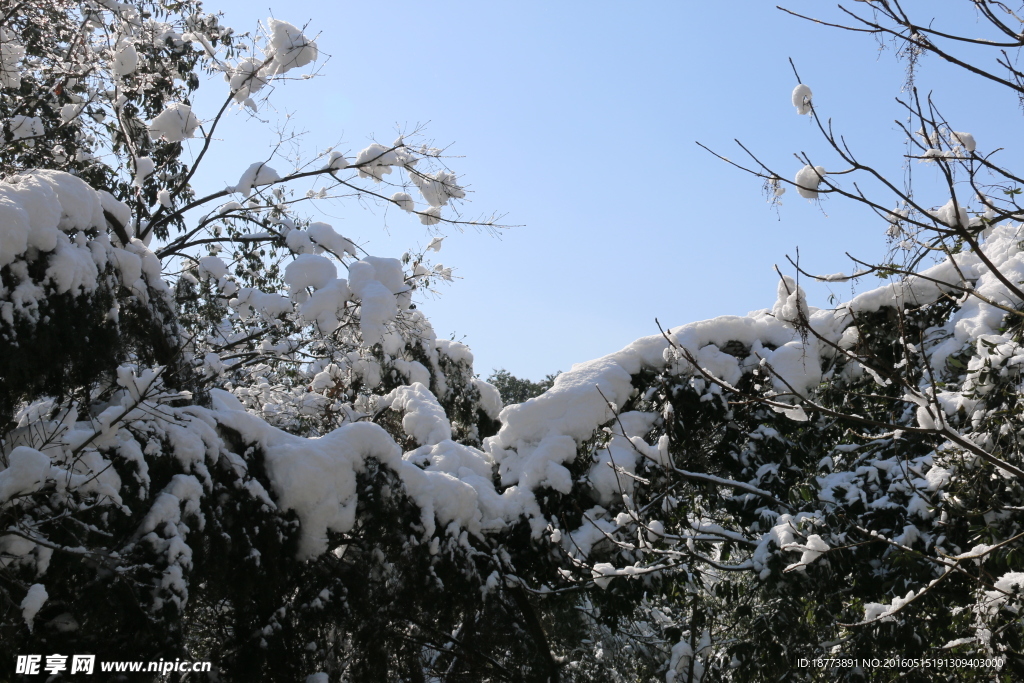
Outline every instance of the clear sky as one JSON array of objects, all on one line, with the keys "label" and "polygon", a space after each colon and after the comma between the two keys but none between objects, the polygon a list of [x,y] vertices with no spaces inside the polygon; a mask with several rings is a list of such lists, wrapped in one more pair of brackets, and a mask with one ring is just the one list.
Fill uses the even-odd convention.
[{"label": "clear sky", "polygon": [[[270,15],[301,26],[307,22],[326,61],[316,79],[280,85],[257,121],[237,114],[222,131],[219,151],[198,180],[216,189],[235,182],[249,163],[266,158],[278,123],[290,114],[291,125],[309,132],[301,144],[310,152],[334,145],[356,153],[373,139],[386,143],[426,122],[426,137],[460,157],[448,163],[472,192],[466,214],[503,213],[510,228],[499,235],[450,232],[438,257],[461,278],[421,306],[439,334],[471,345],[482,377],[499,367],[532,379],[617,350],[634,339],[656,333],[655,317],[670,327],[723,314],[739,314],[773,305],[778,277],[772,268],[800,249],[801,263],[819,273],[851,270],[843,251],[874,260],[885,253],[885,221],[840,198],[813,204],[788,191],[777,211],[766,203],[758,180],[716,159],[695,144],[697,140],[739,162],[744,156],[734,137],[790,179],[802,165],[792,155],[803,151],[829,170],[840,170],[808,117],[797,116],[789,98],[796,81],[787,59],[792,57],[821,114],[832,118],[853,150],[902,184],[903,135],[896,126],[905,66],[869,36],[825,28],[785,15],[768,2],[589,2],[537,0],[348,2],[295,0],[273,4],[210,0],[205,8],[224,10],[226,24],[245,32]],[[917,85],[935,90],[936,100],[956,129],[974,133],[981,149],[1019,146],[1019,110],[1014,98],[926,61]],[[334,227],[378,256],[396,256],[431,239],[415,218],[352,204],[321,207]],[[217,80],[202,87],[198,113],[208,116],[227,85]],[[835,8],[812,0],[796,0],[789,8],[837,20]],[[909,2],[941,17],[961,2]],[[810,288],[812,305],[827,306],[827,288]],[[914,167],[916,178],[935,178],[934,168]],[[970,28],[974,16],[960,14],[958,28]],[[833,289],[841,299],[850,297],[849,284]]]}]

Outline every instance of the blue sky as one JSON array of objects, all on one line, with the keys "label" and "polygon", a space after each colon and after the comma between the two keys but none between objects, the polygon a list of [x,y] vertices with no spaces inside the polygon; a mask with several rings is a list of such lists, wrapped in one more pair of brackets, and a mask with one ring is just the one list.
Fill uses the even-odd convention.
[{"label": "blue sky", "polygon": [[[777,211],[766,204],[759,181],[714,158],[695,144],[697,140],[739,162],[745,156],[732,140],[737,138],[790,179],[801,165],[792,155],[803,151],[830,170],[839,170],[809,118],[797,116],[789,98],[796,81],[786,58],[792,57],[822,116],[830,116],[856,153],[902,183],[903,135],[896,126],[905,67],[870,37],[828,29],[785,15],[767,2],[429,2],[333,2],[293,0],[271,6],[233,0],[206,4],[226,13],[225,23],[243,32],[270,15],[311,29],[326,60],[317,79],[282,84],[260,114],[267,124],[236,114],[222,131],[217,154],[197,180],[213,188],[234,182],[250,162],[265,158],[281,119],[308,133],[301,145],[310,152],[334,145],[357,152],[374,138],[390,143],[399,131],[427,124],[426,137],[460,157],[448,163],[473,192],[466,214],[503,213],[510,228],[497,237],[481,232],[450,233],[438,258],[461,279],[421,305],[440,336],[456,338],[472,346],[481,376],[501,367],[532,379],[617,350],[636,338],[657,333],[655,317],[667,326],[772,306],[778,279],[772,267],[799,248],[802,263],[816,272],[850,271],[844,250],[872,260],[885,254],[885,223],[858,206],[836,198],[813,204],[789,191]],[[955,129],[974,133],[981,148],[1016,145],[1019,133],[1002,130],[1021,113],[1011,95],[966,79],[932,60],[924,64],[917,85],[931,90]],[[324,207],[328,222],[378,256],[397,256],[411,246],[425,246],[431,238],[413,218],[349,204]],[[835,20],[839,15],[819,2],[800,0],[790,9]],[[196,101],[202,115],[227,91],[215,80]],[[811,305],[827,305],[827,288],[810,288]],[[945,14],[954,2],[909,3]],[[934,169],[915,167],[916,179],[934,179]],[[841,284],[832,291],[848,299],[851,286]],[[963,15],[959,27],[970,28],[973,16]]]}]

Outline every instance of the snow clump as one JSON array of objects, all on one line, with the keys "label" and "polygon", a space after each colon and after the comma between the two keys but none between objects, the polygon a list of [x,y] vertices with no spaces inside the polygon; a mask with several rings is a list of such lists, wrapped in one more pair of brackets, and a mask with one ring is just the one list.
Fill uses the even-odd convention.
[{"label": "snow clump", "polygon": [[826,173],[824,167],[806,165],[796,174],[795,181],[799,195],[808,199],[816,199],[819,193],[818,188]]},{"label": "snow clump", "polygon": [[270,40],[271,55],[264,67],[264,71],[268,76],[282,75],[294,68],[300,68],[314,61],[319,56],[316,43],[305,36],[300,29],[287,22],[269,18],[267,23],[271,33]]},{"label": "snow clump", "polygon": [[32,584],[20,605],[23,618],[30,632],[33,630],[33,622],[36,615],[49,597],[45,587],[41,584]]},{"label": "snow clump", "polygon": [[168,142],[180,142],[185,139],[192,138],[196,129],[199,125],[199,120],[192,111],[191,106],[177,102],[172,102],[149,124],[149,135],[154,141],[162,138]]},{"label": "snow clump", "polygon": [[25,57],[25,47],[18,41],[14,32],[0,27],[0,87],[9,88],[19,88],[21,84],[21,70],[18,63]]},{"label": "snow clump", "polygon": [[792,104],[796,107],[798,115],[806,115],[812,113],[812,92],[810,88],[803,84],[798,84],[794,89],[792,93]]}]

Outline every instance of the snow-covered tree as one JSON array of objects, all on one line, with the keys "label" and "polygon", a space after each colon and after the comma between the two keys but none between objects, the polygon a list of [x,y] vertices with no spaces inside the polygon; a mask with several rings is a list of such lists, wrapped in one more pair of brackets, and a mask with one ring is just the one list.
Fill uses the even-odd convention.
[{"label": "snow-covered tree", "polygon": [[[438,338],[413,299],[417,291],[451,278],[451,271],[421,253],[389,258],[365,254],[356,241],[301,212],[316,200],[351,198],[400,210],[432,231],[465,224],[492,227],[492,219],[468,220],[456,208],[466,193],[438,150],[407,136],[360,150],[328,149],[296,164],[275,157],[253,160],[226,189],[196,187],[195,170],[216,150],[215,133],[223,119],[257,108],[273,83],[315,69],[318,47],[302,28],[272,18],[253,35],[236,35],[196,2],[9,2],[0,14],[0,109],[5,135],[0,154],[0,635],[6,653],[92,653],[104,658],[211,660],[219,680],[287,680],[320,672],[344,680],[534,678],[554,664],[532,605],[512,576],[512,559],[489,535],[517,525],[536,508],[530,488],[495,490],[492,459],[478,447],[495,429],[501,402],[497,390],[476,378],[466,346]],[[211,112],[194,111],[190,97],[206,72],[223,74],[222,106]],[[0,663],[3,678],[13,677],[13,656]],[[425,252],[441,250],[438,232]]]},{"label": "snow-covered tree", "polygon": [[[818,160],[801,153],[798,169],[785,173],[756,157],[740,167],[763,180],[773,201],[791,187],[807,200],[835,194],[872,208],[893,250],[884,263],[855,262],[852,274],[816,277],[830,282],[880,277],[889,282],[828,310],[810,306],[799,280],[815,277],[796,261],[794,277],[781,275],[773,307],[741,317],[725,317],[671,328],[560,375],[548,393],[502,412],[500,431],[488,444],[510,484],[519,458],[548,449],[552,462],[541,501],[563,578],[543,591],[580,593],[578,608],[590,617],[592,647],[636,676],[678,681],[747,680],[1017,680],[1024,669],[1024,628],[1022,624],[1024,460],[1020,447],[1021,319],[1024,306],[1019,175],[1000,163],[996,152],[939,115],[939,105],[908,87],[906,132],[912,161],[937,168],[943,200],[925,205],[925,187],[892,182],[856,156],[820,115],[810,87],[798,82],[791,95],[798,115],[811,115],[835,156]],[[924,58],[937,57],[1021,94],[1024,85],[1011,51],[1023,45],[1021,17],[1002,3],[973,2],[980,20],[968,30],[927,17],[912,20],[898,1],[875,0],[847,9],[852,28],[891,38],[914,70]],[[889,196],[863,194],[857,176],[872,176]],[[899,658],[894,668],[863,666],[865,659]],[[827,669],[799,662],[831,657],[844,661]]]},{"label": "snow-covered tree", "polygon": [[[467,346],[438,338],[413,297],[452,273],[431,261],[444,227],[494,222],[462,218],[463,185],[437,150],[410,134],[360,150],[330,149],[296,163],[277,157],[252,160],[219,189],[196,186],[196,168],[217,151],[215,133],[224,118],[260,108],[275,81],[311,73],[319,59],[308,30],[274,18],[252,34],[237,35],[194,2],[54,2],[0,6],[0,440],[0,641],[8,653],[93,653],[101,660],[208,659],[220,681],[546,680],[550,681],[895,679],[1012,680],[1024,668],[1020,549],[1023,463],[1018,445],[1024,297],[1018,177],[914,93],[907,103],[911,157],[939,169],[949,199],[928,206],[854,157],[820,117],[810,87],[799,82],[791,95],[798,114],[812,116],[837,158],[802,160],[794,174],[750,163],[775,198],[792,185],[803,198],[837,194],[874,208],[894,247],[892,258],[828,280],[882,275],[890,281],[830,310],[810,306],[800,284],[807,270],[781,277],[771,309],[669,328],[548,380],[543,394],[504,408],[497,388],[476,378]],[[871,0],[857,28],[891,36],[912,62],[932,54],[1020,93],[1024,80],[1004,52],[993,67],[968,59],[1021,45],[1022,22],[1001,3],[976,1],[981,34],[962,35],[911,19],[895,1]],[[428,249],[394,258],[370,255],[313,213],[322,199],[388,206],[435,232]],[[823,657],[920,659],[961,656],[1000,664],[950,670],[801,667],[798,660]],[[846,180],[845,172],[874,175],[895,196],[870,198]],[[190,95],[201,85],[224,88],[216,111],[194,111]],[[13,656],[0,660],[0,678],[14,679]],[[203,82],[202,74],[222,74],[224,85]]]}]

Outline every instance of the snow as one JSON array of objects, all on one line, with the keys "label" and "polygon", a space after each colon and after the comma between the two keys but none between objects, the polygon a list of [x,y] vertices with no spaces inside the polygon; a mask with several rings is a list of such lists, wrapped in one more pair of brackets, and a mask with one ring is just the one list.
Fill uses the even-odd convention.
[{"label": "snow", "polygon": [[152,158],[147,156],[138,158],[135,163],[136,171],[133,185],[141,188],[145,180],[148,176],[152,174],[155,169],[155,163]]},{"label": "snow", "polygon": [[812,113],[812,93],[810,88],[803,84],[798,84],[794,89],[792,93],[792,104],[796,107],[798,115],[806,115]]},{"label": "snow", "polygon": [[928,214],[944,225],[951,227],[967,227],[970,222],[969,215],[962,203],[956,206],[952,198],[945,205],[938,209],[933,211],[928,211]]},{"label": "snow", "polygon": [[[408,289],[405,283],[405,276],[401,261],[397,259],[373,256],[367,256],[362,259],[361,263],[369,264],[373,269],[372,278],[382,283],[391,293],[396,294],[402,293]],[[350,270],[350,277],[354,283],[353,287],[358,285],[356,277],[352,275]]]},{"label": "snow", "polygon": [[497,419],[503,406],[503,402],[501,398],[499,390],[493,385],[485,381],[478,378],[474,378],[473,383],[480,393],[480,404],[485,413],[492,419]]},{"label": "snow", "polygon": [[[310,559],[328,550],[327,531],[347,533],[353,529],[358,498],[356,475],[365,470],[367,458],[374,458],[397,473],[411,498],[421,509],[426,538],[432,536],[437,527],[435,519],[445,526],[454,523],[456,528],[479,534],[486,525],[483,509],[493,514],[500,501],[489,481],[490,465],[484,454],[448,440],[410,452],[409,459],[425,458],[430,463],[425,470],[402,457],[401,450],[380,426],[364,422],[347,424],[320,438],[301,438],[275,429],[257,417],[238,410],[217,410],[217,420],[237,431],[248,441],[257,443],[265,454],[267,470],[279,507],[296,512],[302,525],[298,556],[300,560]],[[501,521],[488,522],[492,527]]]},{"label": "snow", "polygon": [[348,167],[349,163],[343,153],[338,151],[331,151],[328,161],[324,168],[331,169],[343,169]]},{"label": "snow", "polygon": [[27,138],[41,137],[46,133],[41,118],[22,115],[14,115],[9,120],[8,126],[13,140],[17,140]]},{"label": "snow", "polygon": [[812,534],[807,537],[807,543],[804,545],[792,543],[782,546],[782,550],[798,550],[803,552],[799,561],[786,567],[786,571],[797,569],[801,571],[805,571],[807,565],[811,564],[823,554],[829,550],[830,546],[817,534]]},{"label": "snow", "polygon": [[951,135],[952,139],[966,151],[969,152],[974,152],[976,148],[976,142],[974,137],[972,134],[964,132],[953,132]]},{"label": "snow", "polygon": [[243,103],[258,92],[270,82],[260,73],[264,63],[253,58],[243,58],[228,76],[230,89],[236,102]]},{"label": "snow", "polygon": [[337,278],[337,268],[333,262],[324,256],[313,254],[300,254],[285,269],[284,282],[289,285],[292,295],[309,287],[317,290],[325,287]]},{"label": "snow", "polygon": [[26,595],[20,605],[23,619],[30,632],[33,631],[35,617],[46,601],[49,597],[44,585],[36,583],[30,586]]},{"label": "snow", "polygon": [[117,77],[123,77],[132,74],[137,70],[139,63],[139,57],[135,46],[130,43],[126,43],[118,49],[114,57],[112,68],[113,74]]},{"label": "snow", "polygon": [[0,87],[16,89],[21,86],[21,71],[19,64],[25,54],[25,49],[18,39],[13,31],[5,28],[0,28]]},{"label": "snow", "polygon": [[315,247],[308,233],[304,230],[296,229],[292,229],[287,232],[285,236],[285,244],[293,253],[297,254],[314,253]]},{"label": "snow", "polygon": [[312,222],[307,229],[307,233],[310,239],[318,245],[329,251],[340,258],[346,255],[356,257],[356,248],[353,242],[337,233],[330,224],[319,222]]},{"label": "snow", "polygon": [[891,622],[895,620],[893,614],[915,599],[920,594],[910,589],[904,597],[897,597],[892,600],[891,604],[887,605],[878,603],[867,603],[864,608],[864,622],[878,620],[884,622]]},{"label": "snow", "polygon": [[102,205],[98,193],[84,181],[77,177],[60,171],[34,170],[25,175],[47,182],[56,193],[61,206],[61,216],[57,227],[64,232],[95,229],[105,230],[106,226],[102,211]]},{"label": "snow", "polygon": [[300,315],[304,321],[317,324],[322,332],[327,333],[333,332],[340,323],[346,302],[351,299],[351,291],[345,279],[335,279],[315,292],[300,306]]},{"label": "snow", "polygon": [[67,123],[74,120],[80,115],[84,108],[84,105],[70,103],[62,106],[60,110],[60,117],[63,122]]},{"label": "snow", "polygon": [[27,249],[30,229],[28,214],[20,204],[15,202],[4,191],[9,188],[0,186],[0,224],[4,225],[4,230],[0,232],[0,267],[10,264]]},{"label": "snow", "polygon": [[542,487],[547,487],[566,494],[572,490],[572,477],[565,465],[576,459],[576,444],[571,437],[560,435],[548,435],[536,445],[523,445],[514,453],[506,453],[499,465],[499,472],[503,486],[517,485],[520,490],[533,492]]},{"label": "snow", "polygon": [[52,283],[58,292],[69,292],[73,294],[92,292],[96,290],[100,264],[96,260],[96,253],[90,249],[70,240],[66,235],[60,234],[58,238],[56,248],[50,257],[48,266],[45,272],[45,281]]},{"label": "snow", "polygon": [[805,165],[796,175],[795,182],[799,196],[809,199],[816,199],[819,193],[818,190],[820,184],[826,173],[824,167]]},{"label": "snow", "polygon": [[404,192],[395,192],[390,198],[398,207],[407,212],[413,212],[415,208],[415,204],[412,196]]},{"label": "snow", "polygon": [[786,323],[796,326],[809,319],[809,311],[806,301],[806,296],[802,288],[798,286],[795,280],[789,276],[781,276],[777,290],[777,300],[772,309],[772,314],[778,319]]},{"label": "snow", "polygon": [[1012,599],[1012,595],[1019,604],[1022,595],[1024,595],[1024,572],[1006,572],[992,585],[996,590],[984,592],[986,597],[989,609],[994,611]]},{"label": "snow", "polygon": [[[67,249],[78,248],[61,235],[60,230],[67,232],[106,228],[101,196],[80,179],[59,171],[36,170],[26,174],[12,177],[0,183],[0,214],[6,229],[0,233],[0,265],[10,264],[30,247],[45,251],[52,251],[60,246],[62,258],[70,258],[89,270],[93,269],[83,262],[85,258],[93,259],[91,255],[70,253]],[[124,205],[108,203],[115,213],[124,218]]]},{"label": "snow", "polygon": [[436,206],[431,206],[419,213],[419,217],[422,224],[428,226],[435,225],[439,223],[441,219],[441,214],[440,207]]},{"label": "snow", "polygon": [[229,272],[227,264],[219,257],[210,255],[199,259],[198,264],[200,277],[209,277],[218,280],[227,276]]},{"label": "snow", "polygon": [[419,189],[423,197],[431,207],[440,207],[446,205],[451,198],[465,198],[465,191],[456,183],[456,176],[450,172],[441,170],[427,176],[416,172],[411,174],[412,181]]},{"label": "snow", "polygon": [[12,450],[8,457],[9,466],[0,472],[0,504],[6,504],[17,496],[32,493],[41,489],[50,475],[51,460],[48,456],[35,449],[25,446],[18,446]]},{"label": "snow", "polygon": [[192,137],[199,124],[199,120],[192,111],[191,106],[177,102],[172,102],[167,105],[163,112],[153,119],[148,128],[150,136],[153,140],[163,139],[168,142],[179,142]]},{"label": "snow", "polygon": [[[394,319],[398,311],[397,303],[392,293],[378,281],[360,277],[358,288],[353,281],[350,285],[360,302],[360,330],[365,344],[372,344],[386,336],[388,332],[386,323]],[[353,267],[350,271],[350,275],[361,276],[363,269]]]},{"label": "snow", "polygon": [[[525,520],[536,539],[549,538],[577,559],[584,559],[611,534],[636,533],[643,549],[645,526],[637,523],[633,495],[644,461],[671,468],[669,436],[649,437],[661,415],[620,409],[635,395],[636,376],[643,371],[665,373],[711,400],[727,390],[701,376],[707,374],[735,386],[753,371],[778,410],[798,421],[811,419],[800,398],[814,393],[825,378],[822,362],[834,359],[835,350],[816,335],[847,350],[860,346],[853,314],[937,300],[966,279],[980,295],[1008,305],[1019,305],[975,252],[964,251],[925,271],[926,276],[878,287],[831,311],[811,307],[794,278],[780,279],[771,309],[693,323],[638,340],[618,352],[572,367],[545,393],[522,404],[503,407],[497,388],[477,378],[464,379],[479,392],[479,408],[502,425],[479,449],[452,441],[453,425],[440,401],[452,398],[440,368],[445,357],[470,374],[473,357],[467,346],[424,333],[414,354],[406,351],[404,334],[423,318],[408,306],[409,283],[401,260],[367,256],[350,263],[347,280],[338,277],[338,260],[356,258],[356,246],[324,222],[297,229],[287,217],[276,223],[295,256],[283,270],[290,297],[236,285],[226,262],[213,254],[198,259],[198,275],[218,281],[234,315],[276,317],[317,325],[324,334],[350,335],[340,323],[358,320],[363,350],[315,360],[300,370],[296,390],[305,417],[313,415],[358,377],[369,390],[383,382],[406,381],[382,397],[363,394],[338,429],[307,439],[278,430],[223,388],[210,390],[211,410],[190,406],[195,421],[162,426],[177,462],[185,469],[157,494],[137,527],[170,559],[159,585],[184,601],[191,550],[185,542],[190,526],[202,525],[203,465],[225,456],[217,425],[236,431],[245,445],[261,449],[274,504],[296,513],[300,522],[299,559],[310,559],[328,549],[328,533],[352,533],[358,504],[357,478],[371,458],[394,471],[421,512],[421,530],[437,550],[437,533],[481,535]],[[38,170],[0,182],[0,266],[19,265],[31,248],[48,253],[44,280],[0,293],[3,304],[31,305],[33,287],[73,293],[93,291],[105,266],[111,265],[126,288],[140,298],[161,280],[159,260],[139,240],[112,246],[105,230],[104,210],[130,227],[131,210],[111,195],[95,192],[74,175]],[[986,371],[1024,366],[1024,351],[1004,328],[1005,311],[976,297],[965,297],[927,349],[939,369],[951,354],[969,351],[968,372],[962,387],[908,389],[904,396],[924,427],[937,424],[927,410],[970,415],[993,385]],[[905,505],[907,514],[929,519],[931,498],[940,501],[955,473],[951,467],[915,460],[914,496],[903,504],[871,493],[896,481],[881,460],[826,473],[814,480],[821,510],[854,502],[882,510],[887,505]],[[40,490],[47,481],[96,490],[117,501],[121,483],[113,471],[99,478],[105,462],[96,448],[85,449],[73,473],[39,449],[18,445],[0,474],[0,504]],[[763,580],[771,574],[770,564],[789,553],[787,570],[805,571],[840,541],[820,530],[815,514],[779,515],[755,542],[750,565]],[[67,434],[67,444],[113,444],[125,459],[145,465],[142,448],[115,422],[149,391],[155,372],[125,365],[118,369],[113,398]],[[987,257],[1012,281],[1024,280],[1018,225],[994,227],[983,242]],[[537,500],[546,491],[569,495],[575,490],[595,502],[576,529],[555,530]],[[411,175],[434,214],[454,196],[454,174]],[[692,532],[751,543],[747,537],[697,519],[689,536],[668,535],[662,521],[647,523],[649,541],[707,540]],[[769,498],[759,487],[781,473],[780,462],[759,467],[754,484],[704,476],[707,483]],[[615,577],[637,575],[638,567],[602,562],[591,567],[594,584],[606,589]],[[279,176],[259,162],[248,168],[234,189],[244,194]],[[1006,573],[987,596],[995,604],[1024,586],[1024,574]],[[217,352],[199,353],[192,360],[211,379],[231,367]],[[933,542],[921,528],[900,522],[894,542],[909,545]],[[884,617],[916,597],[913,591],[887,605],[868,603],[864,618]],[[371,421],[388,411],[399,414],[405,438],[392,436]],[[948,225],[966,222],[967,213],[949,203],[932,214]],[[391,164],[362,163],[369,169],[408,164],[407,157],[379,146]],[[830,471],[858,449],[847,447],[822,460]],[[265,341],[260,350],[282,357],[293,352],[286,340],[277,346]],[[981,545],[957,558],[981,560],[992,547]],[[268,400],[248,407],[270,417],[277,405]],[[823,169],[808,166],[811,185],[816,189]],[[365,347],[381,341],[383,357],[371,357]],[[139,183],[153,171],[138,159]],[[164,526],[177,530],[177,536],[155,538]],[[411,197],[396,192],[394,202],[414,204]],[[425,250],[439,251],[442,238],[434,238]],[[242,209],[230,202],[219,213]],[[801,187],[801,196],[818,196],[807,187]]]},{"label": "snow", "polygon": [[618,575],[618,571],[615,566],[610,563],[604,562],[599,562],[594,565],[592,570],[595,584],[602,589],[607,589],[614,577]]},{"label": "snow", "polygon": [[377,182],[381,181],[384,175],[392,174],[392,166],[412,165],[416,162],[409,153],[399,143],[391,148],[386,147],[378,143],[374,143],[360,151],[354,163],[358,168],[358,174],[360,178],[370,178]]},{"label": "snow", "polygon": [[663,366],[662,352],[668,343],[659,335],[641,339],[619,352],[590,362],[574,365],[570,371],[560,374],[551,389],[544,394],[521,404],[504,407],[501,413],[502,427],[496,436],[490,438],[487,443],[499,460],[503,451],[527,444],[536,444],[550,434],[564,434],[579,442],[589,439],[600,425],[610,420],[614,414],[606,400],[621,406],[632,392],[631,376],[644,367],[659,368]]},{"label": "snow", "polygon": [[244,171],[237,184],[227,188],[227,191],[234,193],[240,193],[246,197],[250,196],[253,188],[268,185],[278,181],[282,178],[279,173],[264,162],[255,162]]},{"label": "snow", "polygon": [[287,22],[271,18],[266,21],[270,32],[269,41],[270,55],[264,67],[264,72],[269,76],[280,76],[295,68],[300,68],[316,60],[318,54],[316,43],[305,36],[300,29]]},{"label": "snow", "polygon": [[426,386],[417,382],[410,385],[397,387],[380,401],[380,407],[388,407],[397,412],[403,412],[402,427],[406,434],[415,439],[418,444],[433,446],[452,437],[451,426],[442,407]]},{"label": "snow", "polygon": [[[684,639],[673,645],[670,653],[668,669],[665,678],[665,683],[683,683],[683,677],[691,675],[691,662],[695,654],[690,643]],[[695,660],[692,664],[692,680],[702,680],[705,669],[704,664]],[[710,639],[707,631],[705,631],[697,644],[699,654],[710,646]]]},{"label": "snow", "polygon": [[400,309],[395,295],[407,290],[404,280],[404,273],[400,260],[369,256],[349,266],[349,286],[351,290],[360,301],[360,329],[365,343],[371,343],[384,337],[387,333],[386,323],[394,319]]}]

